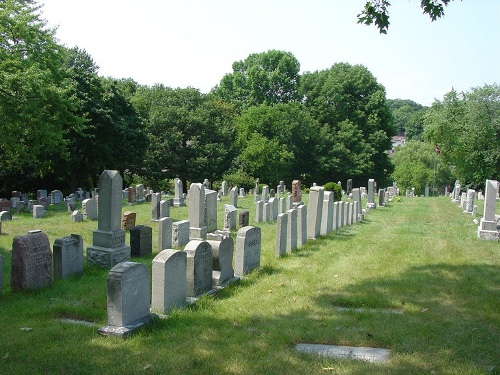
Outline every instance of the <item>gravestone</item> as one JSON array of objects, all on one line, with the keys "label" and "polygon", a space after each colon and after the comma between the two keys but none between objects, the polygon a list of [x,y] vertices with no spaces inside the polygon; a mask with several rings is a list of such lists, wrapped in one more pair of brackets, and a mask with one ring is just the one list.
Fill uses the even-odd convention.
[{"label": "gravestone", "polygon": [[92,220],[96,220],[98,219],[98,215],[97,200],[92,198],[88,199],[86,199],[82,201],[82,206],[83,216],[85,219]]},{"label": "gravestone", "polygon": [[220,240],[207,240],[211,247],[212,255],[212,280],[214,286],[220,286],[234,277],[234,270],[232,265],[233,261],[234,247],[234,243],[232,237],[220,236]]},{"label": "gravestone", "polygon": [[262,189],[262,200],[265,202],[263,203],[267,203],[269,199],[269,187],[266,185],[264,185]]},{"label": "gravestone", "polygon": [[359,222],[359,221],[363,220],[364,216],[361,209],[361,190],[358,188],[356,188],[352,190],[352,202],[358,207],[357,211],[358,213],[357,217],[354,218],[355,222]]},{"label": "gravestone", "polygon": [[162,218],[165,218],[170,216],[170,208],[169,201],[164,200],[160,200],[159,207],[160,207],[160,211],[159,220]]},{"label": "gravestone", "polygon": [[228,188],[227,183],[226,181],[222,181],[221,187],[222,195],[226,196],[228,193]]},{"label": "gravestone", "polygon": [[11,201],[9,199],[1,198],[0,201],[0,212],[7,211],[9,211],[11,207]]},{"label": "gravestone", "polygon": [[44,198],[39,198],[37,199],[37,203],[38,205],[42,205],[45,211],[47,209],[48,203],[48,198],[46,197]]},{"label": "gravestone", "polygon": [[10,211],[1,211],[0,214],[0,222],[9,221],[13,220],[12,219],[12,213],[11,215]]},{"label": "gravestone", "polygon": [[374,200],[375,188],[375,183],[374,179],[369,179],[368,182],[368,201],[366,205],[366,208],[367,210],[374,209],[376,208],[376,204]]},{"label": "gravestone", "polygon": [[[99,329],[98,332],[104,335],[112,335],[126,338],[135,331],[151,321],[155,316],[150,313],[150,300],[151,296],[150,289],[149,272],[146,266],[140,263],[127,261],[116,264],[110,271],[107,280],[107,315],[108,325]],[[103,193],[100,187],[100,195]]]},{"label": "gravestone", "polygon": [[26,206],[26,204],[22,201],[18,202],[18,203],[16,207],[17,212],[23,212]]},{"label": "gravestone", "polygon": [[344,209],[343,224],[344,226],[348,226],[349,224],[349,215],[353,213],[352,212],[350,209],[350,202],[344,202]]},{"label": "gravestone", "polygon": [[13,197],[10,199],[11,205],[11,207],[15,209],[16,208],[17,208],[18,203],[21,201],[19,197]]},{"label": "gravestone", "polygon": [[344,218],[345,212],[344,205],[345,207],[345,202],[343,201],[339,201],[338,204],[338,215],[339,228],[343,227],[345,224]]},{"label": "gravestone", "polygon": [[278,258],[286,254],[287,250],[287,242],[288,220],[288,213],[280,213],[277,218],[277,224],[275,244],[275,256]]},{"label": "gravestone", "polygon": [[330,191],[324,191],[323,205],[322,210],[322,216],[320,234],[325,235],[331,232],[333,227],[333,218],[334,192]]},{"label": "gravestone", "polygon": [[310,188],[309,197],[309,203],[307,207],[307,234],[308,238],[315,239],[319,237],[321,228],[322,213],[324,197],[324,190],[322,186],[314,186]]},{"label": "gravestone", "polygon": [[100,176],[98,185],[99,190],[98,217],[98,229],[93,232],[93,244],[87,248],[87,260],[88,264],[104,268],[113,268],[116,264],[130,260],[130,246],[125,244],[125,231],[121,229],[121,205],[122,201],[121,197],[122,179],[118,171],[112,170],[105,170]]},{"label": "gravestone", "polygon": [[247,226],[238,230],[236,241],[236,252],[234,269],[235,275],[240,276],[246,275],[254,269],[260,267],[261,239],[261,229],[258,227]]},{"label": "gravestone", "polygon": [[210,245],[207,241],[193,240],[186,245],[184,250],[187,254],[186,271],[186,293],[187,297],[196,297],[206,292],[211,291],[213,286],[212,279],[212,250]]},{"label": "gravestone", "polygon": [[174,192],[175,192],[173,205],[175,206],[173,207],[178,207],[185,206],[186,204],[183,195],[184,193],[182,180],[178,179],[180,178],[175,178],[174,181]]},{"label": "gravestone", "polygon": [[37,199],[42,198],[47,198],[48,196],[47,190],[43,189],[39,189],[41,190],[37,190]]},{"label": "gravestone", "polygon": [[452,202],[455,203],[459,204],[460,202],[460,198],[461,184],[460,180],[456,180],[455,183],[453,192],[452,197]]},{"label": "gravestone", "polygon": [[270,189],[269,196],[270,194],[270,198],[274,198],[276,195],[276,193],[274,189]]},{"label": "gravestone", "polygon": [[203,185],[207,191],[208,190],[211,189],[211,185],[209,180],[208,179],[204,179],[203,184]]},{"label": "gravestone", "polygon": [[130,238],[131,256],[138,257],[144,257],[152,254],[152,230],[151,226],[141,225],[130,228]]},{"label": "gravestone", "polygon": [[273,221],[277,219],[277,215],[279,214],[278,209],[279,211],[279,198],[273,197],[271,197],[268,202],[270,207],[270,217]]},{"label": "gravestone", "polygon": [[208,233],[213,232],[217,229],[217,191],[205,189],[205,201],[204,206],[205,212],[205,216],[207,231]]},{"label": "gravestone", "polygon": [[34,231],[27,235],[13,237],[12,252],[11,275],[11,287],[13,291],[17,291],[43,288],[52,285],[52,255],[49,240],[46,234],[40,231]]},{"label": "gravestone", "polygon": [[136,187],[136,201],[139,203],[141,203],[145,201],[145,196],[144,185],[142,184],[137,184]]},{"label": "gravestone", "polygon": [[38,218],[43,218],[44,214],[45,216],[46,211],[43,205],[33,205],[32,212],[33,210],[33,218],[37,219]]},{"label": "gravestone", "polygon": [[475,195],[476,191],[473,189],[468,189],[467,194],[466,203],[466,207],[464,212],[467,213],[472,214],[474,207],[474,203]]},{"label": "gravestone", "polygon": [[425,197],[429,197],[429,189],[430,191],[429,185],[427,185],[425,186],[424,195]]},{"label": "gravestone", "polygon": [[129,187],[128,190],[128,202],[129,204],[133,204],[136,203],[137,199],[136,198],[136,191],[135,187]]},{"label": "gravestone", "polygon": [[172,223],[172,245],[175,247],[182,247],[186,245],[189,241],[190,228],[190,224],[189,220],[183,220],[181,221],[177,221]]},{"label": "gravestone", "polygon": [[333,206],[332,221],[332,229],[334,230],[338,230],[340,227],[339,208],[339,202],[337,201],[338,202],[334,202]]},{"label": "gravestone", "polygon": [[[77,210],[76,210],[72,212],[70,216],[71,222],[82,222],[83,220],[83,215],[81,211]],[[35,205],[34,207],[36,207]]]},{"label": "gravestone", "polygon": [[205,200],[205,190],[204,186],[200,183],[192,183],[190,187],[188,198],[189,202],[188,209],[188,217],[191,225],[190,230],[190,239],[194,239],[205,240],[207,232],[207,228],[205,222],[205,210],[204,206]]},{"label": "gravestone", "polygon": [[224,221],[224,229],[231,230],[236,230],[237,209],[232,205],[229,205],[225,204],[224,207],[224,214],[225,212]]},{"label": "gravestone", "polygon": [[379,189],[378,197],[379,199],[378,206],[380,207],[384,207],[385,205],[385,189]]},{"label": "gravestone", "polygon": [[477,235],[479,239],[498,241],[499,239],[499,232],[497,226],[496,215],[496,198],[498,186],[498,182],[495,180],[486,180],[485,187],[485,192],[484,207],[483,216],[480,220],[480,224],[478,228],[478,232]]},{"label": "gravestone", "polygon": [[271,213],[272,207],[269,202],[267,202],[263,204],[263,220],[264,222],[268,222],[271,221],[271,217],[272,217]]},{"label": "gravestone", "polygon": [[255,205],[256,211],[256,222],[259,223],[263,221],[263,201],[259,200],[260,201],[257,201]]},{"label": "gravestone", "polygon": [[280,197],[279,200],[279,204],[278,213],[286,213],[286,199],[284,197]]},{"label": "gravestone", "polygon": [[229,201],[232,206],[237,207],[238,195],[237,191],[237,187],[235,186],[231,188],[229,192]]},{"label": "gravestone", "polygon": [[152,297],[151,310],[165,314],[176,308],[183,308],[186,304],[186,275],[187,253],[183,251],[179,251],[170,249],[165,249],[158,254],[153,260],[152,265]]},{"label": "gravestone", "polygon": [[348,197],[352,192],[353,188],[352,183],[352,179],[348,179],[347,181],[346,188],[346,193]]},{"label": "gravestone", "polygon": [[241,228],[249,225],[249,211],[247,210],[243,210],[239,212],[238,217],[238,228]]},{"label": "gravestone", "polygon": [[163,217],[158,222],[158,252],[161,252],[163,250],[172,248],[173,221],[171,217]]},{"label": "gravestone", "polygon": [[306,206],[302,204],[297,207],[297,247],[299,248],[306,244],[307,242],[307,208]]},{"label": "gravestone", "polygon": [[136,212],[131,211],[127,211],[123,213],[122,218],[121,229],[128,231],[133,227],[135,227],[136,221]]},{"label": "gravestone", "polygon": [[245,192],[244,188],[240,188],[239,191],[239,197],[244,198],[245,196]]},{"label": "gravestone", "polygon": [[63,279],[75,275],[79,275],[83,273],[83,240],[81,236],[76,234],[72,234],[68,236],[55,239],[53,246],[53,259],[54,279]]},{"label": "gravestone", "polygon": [[159,193],[152,193],[151,196],[151,221],[158,221],[160,218],[160,208],[161,194]]},{"label": "gravestone", "polygon": [[315,344],[301,343],[295,345],[295,350],[304,353],[310,353],[319,356],[331,358],[337,358],[355,360],[360,360],[373,363],[383,363],[389,361],[391,353],[390,349],[381,348],[361,347],[343,346],[333,345]]},{"label": "gravestone", "polygon": [[288,210],[288,214],[287,235],[287,239],[286,252],[289,253],[297,249],[297,229],[298,213],[297,209],[293,209]]}]

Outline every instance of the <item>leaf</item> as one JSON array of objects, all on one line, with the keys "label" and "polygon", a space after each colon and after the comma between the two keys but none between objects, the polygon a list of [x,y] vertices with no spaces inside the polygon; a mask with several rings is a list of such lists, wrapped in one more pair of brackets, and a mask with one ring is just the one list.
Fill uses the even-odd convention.
[{"label": "leaf", "polygon": [[24,332],[28,332],[32,330],[32,328],[26,327],[21,327],[20,330]]}]

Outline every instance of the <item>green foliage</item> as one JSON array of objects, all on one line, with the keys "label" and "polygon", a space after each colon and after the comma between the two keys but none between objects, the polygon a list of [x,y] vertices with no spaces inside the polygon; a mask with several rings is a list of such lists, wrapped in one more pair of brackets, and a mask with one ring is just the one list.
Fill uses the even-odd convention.
[{"label": "green foliage", "polygon": [[236,170],[226,174],[224,174],[223,178],[227,183],[229,187],[236,186],[243,188],[247,191],[255,188],[255,183],[256,179],[248,174],[244,171],[240,170]]},{"label": "green foliage", "polygon": [[494,84],[472,89],[462,94],[452,91],[445,95],[442,101],[436,101],[425,116],[425,138],[438,145],[441,151],[441,155],[445,162],[455,167],[454,174],[466,185],[477,187],[483,186],[486,179],[498,179],[500,175],[500,88],[499,84]]},{"label": "green foliage", "polygon": [[337,183],[333,182],[329,182],[323,185],[325,191],[333,191],[334,193],[334,200],[336,201],[340,201],[342,198],[342,188]]},{"label": "green foliage", "polygon": [[[366,2],[362,13],[358,14],[358,22],[367,25],[372,25],[374,22],[380,33],[387,34],[390,22],[389,21],[389,7],[391,4],[386,0],[372,0]],[[451,0],[421,0],[421,6],[424,14],[428,14],[432,21],[433,21],[444,16],[444,6],[447,6]]]},{"label": "green foliage", "polygon": [[423,126],[424,121],[423,117],[427,108],[411,100],[394,99],[396,100],[388,100],[388,104],[392,112],[394,119],[394,125],[398,130],[398,135],[405,135],[407,140],[415,139],[416,140],[422,140]]},{"label": "green foliage", "polygon": [[424,193],[426,184],[431,187],[435,184],[437,188],[447,185],[451,177],[450,168],[445,164],[440,156],[436,154],[435,145],[418,141],[409,141],[403,146],[397,147],[393,156],[393,162],[395,167],[392,176],[402,190],[409,189],[415,187],[416,194],[420,195]]},{"label": "green foliage", "polygon": [[250,54],[244,61],[237,61],[233,63],[233,73],[226,74],[221,81],[218,87],[214,88],[213,93],[223,99],[238,104],[238,106],[245,108],[256,105],[265,104],[270,105],[280,103],[286,103],[298,100],[298,89],[300,65],[298,61],[291,53],[277,50],[270,50],[266,52]]}]

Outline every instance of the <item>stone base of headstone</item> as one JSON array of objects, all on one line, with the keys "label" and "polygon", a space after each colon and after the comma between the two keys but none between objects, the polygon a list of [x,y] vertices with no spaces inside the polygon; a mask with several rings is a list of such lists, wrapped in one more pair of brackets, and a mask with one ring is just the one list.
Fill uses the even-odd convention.
[{"label": "stone base of headstone", "polygon": [[215,290],[219,290],[224,288],[229,285],[234,283],[240,280],[240,277],[236,276],[234,276],[230,279],[223,281],[225,282],[218,283],[220,279],[216,279],[216,272],[217,272],[221,273],[218,271],[213,271],[213,286]]},{"label": "stone base of headstone", "polygon": [[199,228],[194,227],[190,227],[190,229],[189,236],[190,240],[205,240],[207,236],[207,226]]},{"label": "stone base of headstone", "polygon": [[358,214],[358,222],[361,221],[365,220],[364,219],[364,214]]},{"label": "stone base of headstone", "polygon": [[91,265],[103,268],[112,268],[117,264],[122,262],[129,261],[131,256],[131,247],[125,244],[125,232],[121,230],[113,232],[97,230],[93,232],[93,244],[87,248],[87,263]]},{"label": "stone base of headstone", "polygon": [[366,210],[376,209],[377,207],[375,203],[367,203],[366,206]]},{"label": "stone base of headstone", "polygon": [[124,326],[113,326],[109,325],[102,327],[98,330],[99,333],[106,336],[116,336],[125,339],[138,330],[149,323],[153,320],[157,318],[157,314],[150,314],[142,318],[131,324]]},{"label": "stone base of headstone", "polygon": [[481,217],[480,223],[477,234],[478,238],[485,240],[498,241],[499,241],[499,232],[497,229],[497,222],[495,221],[487,221],[482,218]]},{"label": "stone base of headstone", "polygon": [[186,206],[186,204],[184,198],[174,198],[173,201],[173,207],[179,207]]},{"label": "stone base of headstone", "polygon": [[305,204],[301,201],[299,202],[293,202],[293,208],[297,208],[302,205],[303,205]]}]

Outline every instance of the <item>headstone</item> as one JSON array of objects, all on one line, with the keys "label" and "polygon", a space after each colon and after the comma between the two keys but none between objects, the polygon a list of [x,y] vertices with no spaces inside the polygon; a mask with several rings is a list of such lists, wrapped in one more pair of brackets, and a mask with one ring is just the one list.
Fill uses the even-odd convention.
[{"label": "headstone", "polygon": [[165,200],[160,200],[159,207],[160,205],[160,212],[159,221],[161,218],[165,218],[170,216],[170,208],[169,201]]},{"label": "headstone", "polygon": [[249,211],[247,210],[243,210],[239,212],[238,217],[238,228],[241,228],[249,225]]},{"label": "headstone", "polygon": [[350,202],[344,202],[343,209],[344,207],[344,213],[342,218],[343,220],[343,226],[345,226],[349,225],[349,210]]},{"label": "headstone", "polygon": [[279,204],[278,213],[286,213],[286,199],[284,197],[280,197],[279,200]]},{"label": "headstone", "polygon": [[267,202],[263,204],[263,221],[267,223],[267,222],[271,221],[271,212],[272,206],[268,203],[270,202]]},{"label": "headstone", "polygon": [[145,201],[145,197],[144,186],[143,184],[137,184],[136,187],[136,201],[139,203],[141,203]]},{"label": "headstone", "polygon": [[324,197],[322,211],[322,216],[320,234],[325,235],[331,232],[333,228],[333,216],[334,192],[330,191],[324,191]]},{"label": "headstone", "polygon": [[158,252],[161,252],[163,250],[172,248],[172,243],[173,223],[172,218],[168,217],[163,217],[158,222]]},{"label": "headstone", "polygon": [[[80,211],[78,210],[76,210],[72,212],[70,216],[71,222],[83,222],[83,213]],[[34,207],[36,207],[35,205]]]},{"label": "headstone", "polygon": [[384,207],[385,205],[385,189],[379,189],[378,199],[379,197],[378,206],[380,207]]},{"label": "headstone", "polygon": [[186,275],[186,293],[187,297],[196,297],[206,292],[211,291],[213,286],[212,279],[212,250],[210,245],[207,241],[193,240],[186,245],[184,250],[187,254]]},{"label": "headstone", "polygon": [[87,248],[87,260],[88,264],[105,268],[113,268],[116,264],[130,260],[130,246],[125,244],[125,231],[121,229],[121,205],[122,201],[121,197],[122,179],[118,171],[112,170],[105,170],[101,175],[99,179],[98,229],[93,232],[93,244]]},{"label": "headstone", "polygon": [[301,188],[301,181],[299,180],[295,180],[293,181],[292,182],[292,195],[294,204],[299,204],[302,202],[301,197],[302,197]]},{"label": "headstone", "polygon": [[227,183],[226,181],[222,181],[221,187],[222,195],[226,196],[228,193],[228,188]]},{"label": "headstone", "polygon": [[263,201],[259,200],[260,201],[257,201],[255,205],[256,211],[256,222],[259,223],[263,221]]},{"label": "headstone", "polygon": [[460,199],[460,206],[465,212],[467,199],[467,194],[466,192],[462,192]]},{"label": "headstone", "polygon": [[244,198],[245,196],[245,192],[244,188],[240,188],[239,191],[239,197]]},{"label": "headstone", "polygon": [[231,230],[236,230],[236,226],[237,210],[233,205],[229,205],[225,204],[224,207],[225,216],[224,217],[224,229]]},{"label": "headstone", "polygon": [[270,198],[274,198],[276,195],[276,191],[274,189],[270,189],[269,196],[270,194]]},{"label": "headstone", "polygon": [[46,234],[40,231],[37,231],[26,235],[14,237],[13,241],[12,250],[11,277],[11,287],[13,291],[37,289],[52,285],[52,255],[49,240]]},{"label": "headstone", "polygon": [[229,192],[229,201],[232,206],[237,207],[237,202],[238,198],[237,187],[235,186],[236,187],[232,187]]},{"label": "headstone", "polygon": [[72,234],[68,236],[55,239],[53,246],[53,259],[54,279],[63,279],[75,275],[79,275],[83,273],[83,240],[81,236],[76,234]]},{"label": "headstone", "polygon": [[18,197],[12,197],[10,200],[11,204],[12,209],[13,208],[17,208],[17,204],[20,202],[20,198]]},{"label": "headstone", "polygon": [[25,205],[24,201],[20,201],[20,203],[19,201],[16,207],[17,212],[23,212],[25,208],[26,204]]},{"label": "headstone", "polygon": [[234,269],[235,275],[240,276],[246,275],[256,268],[260,267],[261,239],[261,229],[258,227],[247,226],[238,230],[236,241],[236,255]]},{"label": "headstone", "polygon": [[361,190],[358,188],[356,188],[352,190],[352,202],[358,207],[357,212],[358,210],[358,216],[353,219],[357,222],[363,220],[364,216],[361,210]]},{"label": "headstone", "polygon": [[263,203],[267,203],[269,199],[269,187],[266,185],[264,185],[262,189],[262,200],[265,202]]},{"label": "headstone", "polygon": [[0,201],[0,212],[5,211],[9,211],[11,207],[11,201],[9,199],[1,198]]},{"label": "headstone", "polygon": [[85,219],[92,220],[97,220],[98,218],[98,213],[97,200],[92,198],[88,199],[86,199],[82,201],[82,206],[83,216]]},{"label": "headstone", "polygon": [[197,239],[202,240],[206,238],[207,228],[205,222],[205,210],[204,206],[205,200],[205,189],[203,185],[199,183],[192,183],[190,187],[188,198],[189,202],[188,209],[188,215],[191,227],[190,228],[190,239]]},{"label": "headstone", "polygon": [[281,198],[271,197],[268,202],[271,209],[270,213],[270,217],[273,221],[277,219],[277,215],[281,212],[277,212],[279,211],[279,199]]},{"label": "headstone", "polygon": [[306,244],[307,242],[307,208],[306,206],[302,204],[297,207],[297,247],[299,248]]},{"label": "headstone", "polygon": [[135,227],[136,223],[136,212],[131,211],[127,211],[123,213],[122,217],[122,221],[121,228],[126,231],[128,231],[133,227]]},{"label": "headstone", "polygon": [[151,310],[164,314],[169,313],[172,309],[185,307],[186,303],[186,273],[187,253],[183,251],[179,251],[170,249],[165,249],[158,254],[153,260],[152,265],[152,295]]},{"label": "headstone", "polygon": [[338,208],[338,215],[339,228],[345,226],[345,220],[344,218],[345,214],[345,210],[344,205],[345,207],[345,202],[343,201],[339,201]]},{"label": "headstone", "polygon": [[369,179],[368,182],[368,201],[366,205],[366,208],[367,210],[374,209],[376,208],[376,204],[374,200],[375,188],[375,183],[374,179]]},{"label": "headstone", "polygon": [[352,179],[348,179],[347,181],[346,188],[346,193],[348,196],[352,193],[353,187],[352,183]]},{"label": "headstone", "polygon": [[135,187],[129,187],[128,190],[128,202],[129,204],[133,204],[136,203],[137,199],[136,198],[136,191]]},{"label": "headstone", "polygon": [[484,207],[483,216],[480,221],[480,224],[478,228],[478,238],[488,240],[499,241],[499,232],[497,226],[496,215],[495,217],[496,209],[496,199],[498,184],[497,180],[486,180],[485,187],[485,192]]},{"label": "headstone", "polygon": [[184,193],[182,180],[178,179],[180,178],[175,178],[174,181],[174,189],[175,193],[174,200],[174,207],[178,207],[185,206],[185,201],[183,195]]},{"label": "headstone", "polygon": [[471,214],[472,214],[474,206],[474,202],[475,196],[476,191],[473,189],[468,189],[467,194],[466,201],[466,205],[465,212]]},{"label": "headstone", "polygon": [[206,189],[211,189],[211,185],[209,180],[208,179],[204,179],[203,185],[205,188]]},{"label": "headstone", "polygon": [[151,196],[151,221],[158,221],[160,218],[160,208],[161,194],[159,193],[152,193]]},{"label": "headstone", "polygon": [[287,242],[288,220],[288,213],[280,213],[277,218],[277,222],[275,250],[275,256],[278,258],[286,254],[287,250]]},{"label": "headstone", "polygon": [[334,230],[338,230],[340,227],[340,217],[339,211],[340,203],[338,200],[336,203],[335,201],[333,205],[332,222],[332,229]]},{"label": "headstone", "polygon": [[12,213],[11,215],[10,211],[1,211],[0,214],[0,222],[9,221],[13,220],[12,219]]},{"label": "headstone", "polygon": [[205,189],[205,202],[204,204],[206,225],[208,233],[213,232],[217,229],[217,191]]},{"label": "headstone", "polygon": [[44,217],[46,211],[45,210],[43,205],[33,205],[33,218],[43,218],[43,215]]},{"label": "headstone", "polygon": [[425,197],[429,197],[429,185],[427,185],[425,186],[424,195]]},{"label": "headstone", "polygon": [[233,239],[230,237],[221,236],[220,240],[207,240],[211,247],[212,255],[212,278],[214,286],[220,286],[234,277],[233,261],[234,247]]},{"label": "headstone", "polygon": [[190,228],[190,224],[189,220],[183,220],[181,221],[177,221],[172,223],[172,243],[174,247],[182,247],[186,245],[189,241]]},{"label": "headstone", "polygon": [[298,213],[297,209],[293,209],[288,210],[287,238],[286,251],[288,254],[297,249],[297,229]]},{"label": "headstone", "polygon": [[47,198],[48,196],[47,190],[43,189],[39,189],[41,190],[37,190],[37,199],[42,198]]},{"label": "headstone", "polygon": [[[108,325],[99,329],[99,333],[106,335],[113,335],[125,338],[141,327],[150,322],[155,317],[150,312],[150,297],[151,299],[149,273],[147,267],[140,263],[127,261],[116,264],[110,271],[107,280],[107,311]],[[100,187],[100,195],[104,194]]]},{"label": "headstone", "polygon": [[152,254],[152,230],[151,226],[141,225],[130,228],[130,236],[131,256],[138,257],[145,257]]},{"label": "headstone", "polygon": [[319,237],[321,228],[322,213],[324,196],[324,190],[322,186],[314,186],[310,188],[309,197],[309,203],[307,207],[307,228],[308,238],[315,239]]}]

